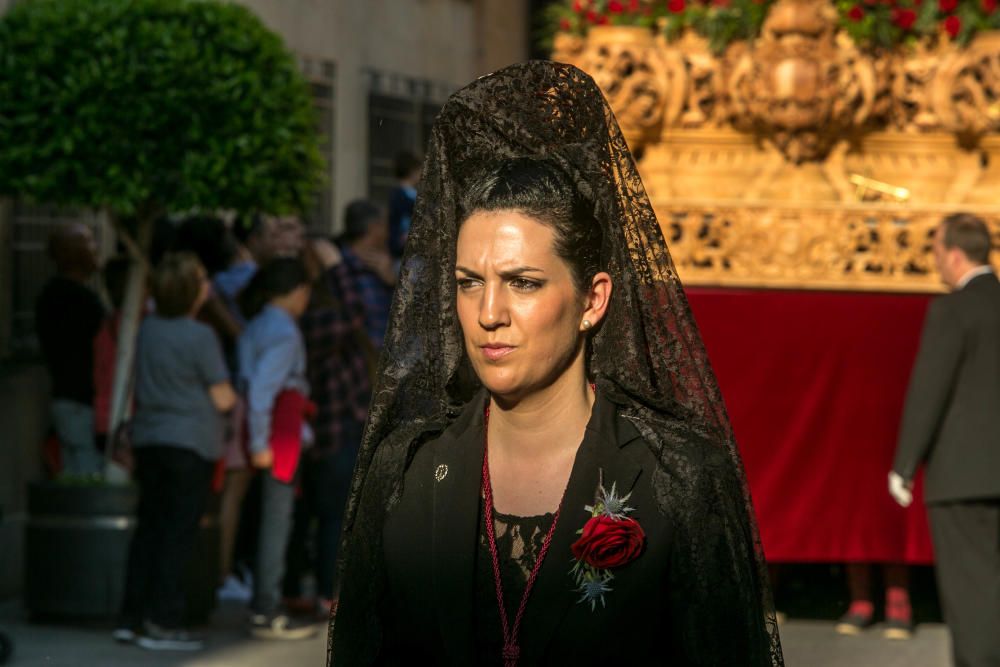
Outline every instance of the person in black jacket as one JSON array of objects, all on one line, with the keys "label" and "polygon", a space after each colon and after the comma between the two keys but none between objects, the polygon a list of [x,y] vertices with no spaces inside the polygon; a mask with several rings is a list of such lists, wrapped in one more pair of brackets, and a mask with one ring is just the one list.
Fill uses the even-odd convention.
[{"label": "person in black jacket", "polygon": [[92,476],[102,473],[103,460],[97,447],[95,437],[93,343],[105,316],[105,309],[98,295],[89,284],[99,267],[97,246],[91,228],[81,223],[68,223],[55,228],[49,240],[48,250],[58,272],[44,287],[36,304],[36,330],[52,383],[51,422],[60,442],[63,474],[75,476]]},{"label": "person in black jacket", "polygon": [[934,300],[929,307],[906,401],[897,451],[889,482],[891,495],[904,507],[912,502],[912,481],[920,464],[926,465],[925,501],[928,506],[936,557],[938,585],[946,621],[951,629],[955,664],[961,667],[1000,666],[1000,282],[989,263],[991,240],[987,226],[976,216],[962,213],[947,217],[934,234],[934,259],[943,281],[953,292]]},{"label": "person in black jacket", "polygon": [[678,665],[777,666],[783,664],[766,571],[739,456],[717,385],[656,218],[614,117],[592,78],[568,64],[533,62],[510,67],[478,80],[450,98],[436,120],[345,517],[337,607],[330,633],[331,665]]}]

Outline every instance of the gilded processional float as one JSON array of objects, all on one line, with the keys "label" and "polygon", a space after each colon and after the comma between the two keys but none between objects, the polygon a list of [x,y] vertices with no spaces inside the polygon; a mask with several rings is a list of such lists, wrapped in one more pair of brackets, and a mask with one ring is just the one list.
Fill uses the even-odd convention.
[{"label": "gilded processional float", "polygon": [[933,561],[922,507],[896,508],[885,491],[905,391],[929,295],[942,291],[931,254],[932,233],[944,215],[962,210],[978,214],[1000,235],[1000,30],[996,0],[567,0],[549,8],[553,59],[574,64],[593,76],[607,97],[632,148],[715,366],[744,456],[768,557],[777,561],[870,561],[926,563]]}]

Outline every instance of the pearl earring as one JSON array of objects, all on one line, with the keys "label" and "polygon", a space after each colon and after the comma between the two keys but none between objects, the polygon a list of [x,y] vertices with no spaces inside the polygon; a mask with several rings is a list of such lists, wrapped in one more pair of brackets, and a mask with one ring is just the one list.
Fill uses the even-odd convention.
[{"label": "pearl earring", "polygon": [[585,319],[582,321],[582,325],[584,330],[588,330],[592,328],[592,324],[589,320]]}]

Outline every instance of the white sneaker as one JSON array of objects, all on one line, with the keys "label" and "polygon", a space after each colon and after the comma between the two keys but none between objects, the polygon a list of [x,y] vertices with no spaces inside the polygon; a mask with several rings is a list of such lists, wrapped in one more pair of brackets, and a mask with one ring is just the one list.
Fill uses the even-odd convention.
[{"label": "white sneaker", "polygon": [[228,575],[221,586],[217,590],[217,599],[221,601],[226,601],[249,602],[253,595],[251,588],[236,577],[232,575]]}]

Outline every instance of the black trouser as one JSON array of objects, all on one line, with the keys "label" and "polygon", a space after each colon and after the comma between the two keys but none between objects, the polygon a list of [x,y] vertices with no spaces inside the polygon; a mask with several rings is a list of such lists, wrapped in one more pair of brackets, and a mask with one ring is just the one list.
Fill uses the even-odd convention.
[{"label": "black trouser", "polygon": [[185,608],[184,575],[197,543],[200,519],[205,510],[211,482],[212,464],[189,449],[172,445],[135,447],[135,478],[139,486],[138,524],[131,543],[121,621],[136,628],[145,619],[167,628],[178,628],[183,624]]},{"label": "black trouser", "polygon": [[295,515],[295,526],[289,548],[287,574],[284,587],[285,594],[291,597],[299,595],[301,577],[308,560],[304,553],[308,527],[313,516],[316,520],[315,551],[315,568],[317,596],[329,599],[334,592],[336,563],[344,513],[363,428],[362,423],[352,420],[344,425],[342,448],[332,452],[319,449],[307,453],[302,462],[302,493]]},{"label": "black trouser", "polygon": [[955,667],[1000,667],[1000,500],[985,501],[932,504],[928,508],[936,559],[936,576],[945,619],[951,632]]}]

